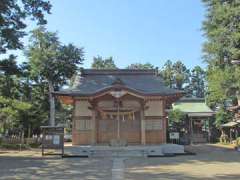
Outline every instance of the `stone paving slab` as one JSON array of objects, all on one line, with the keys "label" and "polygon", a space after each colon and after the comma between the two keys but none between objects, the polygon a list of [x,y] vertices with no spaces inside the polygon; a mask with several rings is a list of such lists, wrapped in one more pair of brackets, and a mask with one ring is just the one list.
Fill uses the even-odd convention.
[{"label": "stone paving slab", "polygon": [[114,158],[113,160],[112,175],[112,180],[124,180],[124,172],[125,171],[124,167],[125,169],[124,164],[124,158]]}]

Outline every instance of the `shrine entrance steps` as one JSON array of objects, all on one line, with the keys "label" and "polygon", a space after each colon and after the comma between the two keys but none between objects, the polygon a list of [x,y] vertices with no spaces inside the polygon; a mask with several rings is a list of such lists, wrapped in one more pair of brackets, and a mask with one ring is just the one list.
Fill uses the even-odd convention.
[{"label": "shrine entrance steps", "polygon": [[161,157],[178,155],[187,154],[184,150],[184,146],[180,145],[172,144],[161,144],[163,145],[141,146],[131,146],[121,147],[101,146],[66,146],[64,151],[66,156],[71,156],[82,157],[87,156],[85,157],[96,158],[107,157],[111,158],[120,157],[122,158],[127,157]]}]

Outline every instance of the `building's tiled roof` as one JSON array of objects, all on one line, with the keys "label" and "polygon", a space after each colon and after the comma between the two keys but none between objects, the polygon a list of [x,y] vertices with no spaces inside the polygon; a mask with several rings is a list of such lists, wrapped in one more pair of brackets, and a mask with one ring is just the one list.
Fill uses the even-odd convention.
[{"label": "building's tiled roof", "polygon": [[214,113],[206,104],[204,99],[200,98],[183,98],[173,104],[172,106],[174,110],[177,109],[185,113],[209,113],[211,116]]},{"label": "building's tiled roof", "polygon": [[156,70],[129,70],[125,69],[109,70],[100,70],[86,69],[82,71],[81,76],[75,80],[74,84],[72,88],[59,91],[54,93],[64,95],[64,94],[68,95],[90,96],[95,94],[106,89],[113,87],[118,84],[126,88],[134,91],[144,95],[172,95],[181,93],[183,92],[173,89],[171,89],[165,86],[163,81],[161,77],[157,76]]}]

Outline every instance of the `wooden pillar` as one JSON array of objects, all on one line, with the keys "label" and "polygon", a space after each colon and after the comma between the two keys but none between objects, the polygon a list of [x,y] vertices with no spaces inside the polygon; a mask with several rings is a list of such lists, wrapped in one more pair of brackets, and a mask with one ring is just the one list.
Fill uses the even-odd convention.
[{"label": "wooden pillar", "polygon": [[[208,142],[212,141],[211,140],[211,133],[210,122],[210,118],[209,117],[207,118],[208,124],[208,130],[207,128],[208,136]],[[206,128],[205,127],[205,129],[206,129]]]},{"label": "wooden pillar", "polygon": [[190,120],[190,142],[192,145],[193,132],[193,123],[192,125],[193,121],[192,123],[192,118],[190,117],[189,116]]},{"label": "wooden pillar", "polygon": [[167,134],[168,130],[167,132],[168,128],[167,114],[166,111],[167,106],[166,108],[167,104],[166,106],[166,100],[165,99],[161,102],[163,102],[162,106],[163,105],[162,109],[163,111],[163,123],[162,121],[163,128],[162,126],[164,133],[163,142],[166,143],[167,143]]},{"label": "wooden pillar", "polygon": [[229,131],[230,135],[229,133],[230,137],[230,143],[232,143],[232,128],[230,128]]},{"label": "wooden pillar", "polygon": [[91,106],[92,114],[92,119],[91,117],[92,125],[91,140],[91,144],[94,145],[97,143],[97,139],[96,137],[97,133],[95,132],[97,132],[96,119],[96,112],[97,114],[96,107],[96,102],[94,102],[90,101],[90,103],[92,107]]},{"label": "wooden pillar", "polygon": [[146,144],[145,129],[145,125],[144,110],[144,106],[142,106],[141,111],[141,144],[144,145]]},{"label": "wooden pillar", "polygon": [[95,114],[95,110],[92,110],[92,131],[91,135],[92,133],[91,137],[92,135],[91,143],[92,145],[96,144],[96,121]]},{"label": "wooden pillar", "polygon": [[72,117],[72,143],[73,145],[77,144],[76,135],[75,137],[76,127],[76,121],[75,123],[76,119],[75,120],[76,112],[76,101],[74,98],[73,102],[73,106]]}]

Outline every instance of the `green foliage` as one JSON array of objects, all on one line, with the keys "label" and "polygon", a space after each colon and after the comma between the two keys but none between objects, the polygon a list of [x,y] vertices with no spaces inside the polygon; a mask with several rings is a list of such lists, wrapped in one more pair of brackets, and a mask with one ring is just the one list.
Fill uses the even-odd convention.
[{"label": "green foliage", "polygon": [[153,65],[150,63],[140,64],[142,63],[135,63],[133,64],[129,64],[131,65],[127,66],[127,69],[154,69],[154,65]]},{"label": "green foliage", "polygon": [[233,115],[229,112],[227,111],[222,107],[217,111],[216,116],[215,124],[217,128],[220,128],[221,125],[230,121],[233,119]]},{"label": "green foliage", "polygon": [[78,48],[71,44],[66,45],[62,45],[59,41],[56,33],[49,32],[42,26],[31,32],[30,44],[28,49],[26,53],[30,61],[31,71],[34,76],[39,76],[43,79],[47,81],[53,81],[57,85],[61,85],[65,84],[67,79],[72,77],[78,68],[78,65],[82,64],[83,58],[83,48]]},{"label": "green foliage", "polygon": [[29,58],[29,62],[32,76],[37,77],[43,81],[41,82],[46,82],[48,86],[49,97],[50,111],[50,124],[55,126],[55,100],[52,94],[52,92],[56,90],[61,86],[67,84],[67,82],[77,71],[82,63],[83,59],[83,48],[78,48],[71,44],[66,45],[62,45],[59,41],[56,33],[50,32],[46,30],[43,26],[39,27],[31,32],[30,44],[26,52],[27,57]]},{"label": "green foliage", "polygon": [[240,59],[240,30],[239,32],[240,24],[239,18],[240,10],[240,1],[232,0],[224,0],[220,1],[216,0],[202,0],[206,7],[206,17],[203,23],[203,29],[207,40],[204,45],[203,49],[204,55],[204,59],[208,64],[207,77],[208,85],[207,94],[208,94],[207,98],[209,105],[214,106],[219,103],[223,104],[224,101],[232,96],[236,96],[236,91],[239,90],[240,81],[239,74],[240,68],[231,64],[231,60]]},{"label": "green foliage", "polygon": [[23,149],[29,149],[29,146],[25,144],[20,144],[22,145],[18,144],[12,144],[2,143],[0,146],[2,148],[12,150],[19,150],[20,148]]},{"label": "green foliage", "polygon": [[190,88],[191,93],[194,97],[203,98],[204,98],[205,92],[205,84],[206,72],[199,66],[195,66],[191,71],[191,77],[189,86]]},{"label": "green foliage", "polygon": [[174,109],[176,110],[171,110],[168,115],[168,119],[169,125],[170,130],[175,130],[179,132],[181,131],[181,130],[185,125],[185,121],[184,121],[186,117],[184,113],[178,109]]},{"label": "green foliage", "polygon": [[173,87],[174,77],[173,64],[171,60],[167,60],[163,67],[162,71],[161,69],[161,74],[164,80],[166,86],[170,87],[171,88]]},{"label": "green foliage", "polygon": [[217,67],[215,68],[209,68],[207,73],[208,87],[208,93],[207,100],[209,105],[212,106],[217,104],[218,103],[223,104],[225,100],[229,97],[227,92],[232,86],[235,82],[234,74],[233,73],[232,68],[228,67],[225,67],[223,70]]},{"label": "green foliage", "polygon": [[46,24],[46,20],[44,18],[44,13],[50,13],[51,6],[49,2],[50,1],[40,0],[17,0],[19,1],[13,0],[1,0],[0,3],[1,10],[0,17],[0,36],[1,38],[0,53],[6,53],[7,50],[21,49],[23,46],[22,42],[20,40],[22,37],[26,35],[24,31],[26,27],[25,20],[28,16],[29,17],[33,20],[37,20],[38,24]]},{"label": "green foliage", "polygon": [[39,143],[30,143],[28,146],[31,148],[39,148],[41,144]]},{"label": "green foliage", "polygon": [[91,67],[94,69],[117,69],[117,67],[114,62],[112,57],[111,57],[104,59],[100,56],[95,57],[93,58],[93,62]]},{"label": "green foliage", "polygon": [[187,68],[181,61],[177,61],[177,62],[173,64],[174,76],[175,86],[176,88],[181,90],[183,87],[184,83],[189,83],[189,78],[190,74],[189,73],[189,69],[187,69]]},{"label": "green foliage", "polygon": [[17,127],[21,118],[23,114],[27,113],[27,111],[31,108],[31,104],[17,100],[3,97],[4,96],[0,96],[0,126],[5,128],[8,127],[8,128]]},{"label": "green foliage", "polygon": [[203,0],[206,7],[206,18],[203,24],[203,29],[208,40],[204,45],[205,59],[209,64],[214,66],[218,66],[222,68],[227,65],[230,64],[231,60],[236,59],[240,59],[240,34],[239,30],[240,26],[239,16],[240,12],[240,2],[235,0]]},{"label": "green foliage", "polygon": [[16,57],[12,55],[10,55],[9,58],[1,60],[0,61],[0,95],[5,96],[11,98],[18,98],[20,95],[20,84],[19,77],[21,73],[19,67],[17,66]]},{"label": "green foliage", "polygon": [[175,89],[183,90],[184,88],[183,86],[189,83],[190,79],[190,72],[188,68],[180,61],[178,61],[174,63],[171,62],[173,61],[168,60],[165,64],[160,74],[161,74],[164,80],[166,85],[172,88],[177,88]]},{"label": "green foliage", "polygon": [[179,123],[183,121],[185,117],[185,114],[181,111],[177,109],[175,110],[171,110],[169,113],[168,118],[170,123],[175,122],[175,123]]}]

